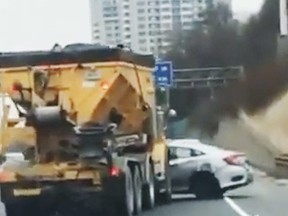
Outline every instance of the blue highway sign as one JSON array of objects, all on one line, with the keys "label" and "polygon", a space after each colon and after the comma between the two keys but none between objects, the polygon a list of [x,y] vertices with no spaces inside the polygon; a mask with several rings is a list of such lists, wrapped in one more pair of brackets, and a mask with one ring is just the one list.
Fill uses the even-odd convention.
[{"label": "blue highway sign", "polygon": [[157,62],[156,64],[155,71],[155,82],[157,86],[164,87],[168,87],[172,86],[173,82],[173,65],[171,61],[165,61],[161,62]]}]

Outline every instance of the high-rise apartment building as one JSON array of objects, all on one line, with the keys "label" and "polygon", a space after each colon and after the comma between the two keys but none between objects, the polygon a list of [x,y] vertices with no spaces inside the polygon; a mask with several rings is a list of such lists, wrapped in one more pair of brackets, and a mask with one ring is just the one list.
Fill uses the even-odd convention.
[{"label": "high-rise apartment building", "polygon": [[230,0],[90,0],[92,27],[92,34],[93,42],[98,43],[102,43],[114,45],[120,43],[130,46],[134,50],[138,52],[159,54],[160,52],[165,51],[165,47],[170,43],[168,35],[170,34],[172,30],[191,29],[194,23],[202,19],[202,13],[209,4],[213,4],[214,1],[232,1]]}]

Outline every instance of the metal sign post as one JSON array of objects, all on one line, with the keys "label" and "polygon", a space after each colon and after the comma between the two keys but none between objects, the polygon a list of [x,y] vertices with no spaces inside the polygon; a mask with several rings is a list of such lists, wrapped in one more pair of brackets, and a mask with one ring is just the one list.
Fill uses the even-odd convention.
[{"label": "metal sign post", "polygon": [[279,12],[280,24],[280,36],[283,37],[288,35],[288,21],[287,4],[287,0],[279,0],[280,2],[279,6],[280,8],[279,7],[280,14]]}]

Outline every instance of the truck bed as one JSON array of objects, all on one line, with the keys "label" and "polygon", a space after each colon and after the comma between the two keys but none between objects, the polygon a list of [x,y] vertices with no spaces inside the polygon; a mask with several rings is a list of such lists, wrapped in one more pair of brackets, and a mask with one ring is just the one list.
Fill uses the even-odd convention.
[{"label": "truck bed", "polygon": [[51,51],[21,52],[9,53],[4,53],[0,54],[0,68],[4,68],[21,67],[28,66],[51,65],[72,64],[75,63],[108,62],[119,61],[128,62],[132,62],[135,64],[147,67],[154,67],[154,57],[151,55],[142,55],[134,53],[118,48],[96,47],[91,47],[80,49],[64,49],[61,52]]}]

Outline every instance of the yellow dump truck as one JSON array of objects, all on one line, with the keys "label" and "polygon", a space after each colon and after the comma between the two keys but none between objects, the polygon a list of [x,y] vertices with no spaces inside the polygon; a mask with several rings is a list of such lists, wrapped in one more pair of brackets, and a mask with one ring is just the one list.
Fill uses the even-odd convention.
[{"label": "yellow dump truck", "polygon": [[[1,159],[0,181],[1,187],[1,200],[5,204],[7,216],[48,216],[57,213],[64,216],[81,215],[85,216],[105,214],[129,216],[140,213],[143,208],[152,209],[157,201],[167,202],[171,201],[171,187],[169,175],[168,152],[164,131],[166,119],[176,114],[166,106],[165,92],[160,91],[163,100],[157,102],[157,91],[153,82],[154,59],[152,55],[140,55],[119,47],[114,48],[87,44],[71,44],[60,50],[54,49],[50,51],[7,53],[0,54],[1,86]],[[15,118],[8,115],[11,107],[19,113]],[[7,106],[6,100],[14,101],[12,105]]]}]

